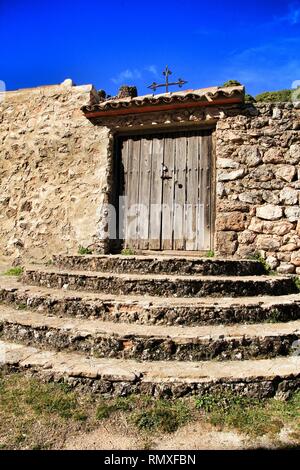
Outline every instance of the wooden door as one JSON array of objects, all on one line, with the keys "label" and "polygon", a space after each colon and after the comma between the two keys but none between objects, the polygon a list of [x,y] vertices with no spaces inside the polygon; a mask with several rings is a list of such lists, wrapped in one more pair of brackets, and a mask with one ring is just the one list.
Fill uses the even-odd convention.
[{"label": "wooden door", "polygon": [[123,137],[120,144],[124,186],[125,205],[124,222],[124,246],[138,250],[192,250],[203,251],[211,249],[211,216],[212,198],[211,189],[212,167],[212,138],[211,131],[186,131],[179,133],[171,133],[151,135]]}]

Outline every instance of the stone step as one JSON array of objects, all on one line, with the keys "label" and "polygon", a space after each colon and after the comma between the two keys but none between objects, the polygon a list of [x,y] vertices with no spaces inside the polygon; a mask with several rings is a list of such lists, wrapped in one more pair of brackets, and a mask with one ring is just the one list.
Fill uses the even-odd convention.
[{"label": "stone step", "polygon": [[123,294],[132,294],[171,297],[204,297],[208,296],[219,297],[229,296],[234,297],[239,297],[261,295],[285,295],[299,292],[293,277],[267,276],[249,276],[239,277],[227,276],[223,277],[217,276],[190,276],[147,274],[119,274],[99,273],[88,271],[65,271],[53,268],[33,267],[28,267],[23,275],[23,282],[30,285],[36,285],[55,288],[66,288],[64,289],[98,292],[116,295]]},{"label": "stone step", "polygon": [[219,276],[239,276],[260,275],[266,273],[261,263],[256,260],[245,260],[189,257],[180,256],[144,255],[135,255],[131,256],[117,255],[53,255],[53,264],[63,270],[93,271],[113,273],[146,274],[175,274]]},{"label": "stone step", "polygon": [[17,310],[9,306],[1,305],[0,312],[0,334],[3,339],[23,342],[27,345],[37,346],[59,350],[79,351],[99,357],[108,357],[145,360],[165,360],[198,361],[215,359],[220,360],[238,360],[263,357],[285,356],[296,353],[300,347],[300,320],[286,323],[224,326],[197,326],[192,327],[143,325],[107,322],[97,319],[64,318],[48,316],[36,311]]},{"label": "stone step", "polygon": [[275,396],[282,397],[300,388],[300,357],[288,357],[264,360],[230,361],[221,363],[212,361],[206,362],[167,362],[163,361],[147,362],[139,362],[132,360],[119,360],[111,358],[93,358],[76,353],[48,351],[4,341],[0,341],[0,369],[16,371],[23,371],[39,376],[45,380],[63,381],[74,387],[103,394],[107,396],[126,396],[130,394],[148,394],[158,397],[202,396],[208,393],[218,393],[226,391],[231,391],[237,395],[264,398]]},{"label": "stone step", "polygon": [[0,277],[0,302],[11,304],[20,309],[33,308],[46,314],[84,318],[98,318],[105,321],[145,324],[168,325],[198,325],[273,322],[282,322],[300,319],[300,294],[294,294],[274,297],[270,296],[233,298],[228,297],[220,298],[211,297],[205,298],[161,298],[135,295],[127,296],[114,296],[106,294],[78,291],[74,292],[63,289],[55,289],[33,286],[26,286],[9,277]]}]

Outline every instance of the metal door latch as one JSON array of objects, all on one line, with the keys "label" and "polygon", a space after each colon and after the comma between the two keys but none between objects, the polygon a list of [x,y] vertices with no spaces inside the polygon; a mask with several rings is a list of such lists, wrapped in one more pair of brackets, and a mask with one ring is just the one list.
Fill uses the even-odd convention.
[{"label": "metal door latch", "polygon": [[162,163],[161,166],[161,172],[160,177],[163,179],[171,179],[172,177],[167,174],[168,172],[168,167]]}]

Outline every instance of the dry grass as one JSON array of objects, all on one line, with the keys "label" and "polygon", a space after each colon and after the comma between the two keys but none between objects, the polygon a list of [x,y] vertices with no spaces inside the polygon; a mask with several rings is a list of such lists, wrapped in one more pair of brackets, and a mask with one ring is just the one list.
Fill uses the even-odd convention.
[{"label": "dry grass", "polygon": [[160,442],[169,435],[191,423],[203,423],[204,428],[208,422],[217,430],[230,430],[250,436],[253,441],[259,436],[266,435],[275,442],[283,428],[288,428],[293,443],[300,443],[300,392],[296,393],[287,403],[273,399],[262,401],[232,396],[207,396],[197,400],[193,398],[187,399],[165,400],[144,396],[134,396],[112,399],[75,392],[64,384],[44,383],[36,378],[19,373],[12,373],[0,376],[0,449],[62,449],[70,438],[80,436],[82,442],[91,432],[103,427],[111,433],[129,437],[138,448],[151,448],[155,440]]},{"label": "dry grass", "polygon": [[2,377],[0,383],[0,448],[5,449],[37,449],[60,448],[63,444],[68,433],[88,430],[87,416],[83,410],[88,411],[88,400],[83,397],[78,397],[64,386],[56,384],[44,384],[32,378],[19,374],[11,374]]},{"label": "dry grass", "polygon": [[213,425],[222,428],[235,429],[250,436],[255,437],[266,435],[276,439],[276,436],[287,426],[293,430],[294,439],[298,436],[299,439],[295,439],[300,443],[300,391],[298,391],[287,401],[283,401],[276,399],[260,400],[252,398],[240,397],[230,393],[219,395],[208,395],[202,398],[196,399],[196,406],[202,413],[205,418]]}]

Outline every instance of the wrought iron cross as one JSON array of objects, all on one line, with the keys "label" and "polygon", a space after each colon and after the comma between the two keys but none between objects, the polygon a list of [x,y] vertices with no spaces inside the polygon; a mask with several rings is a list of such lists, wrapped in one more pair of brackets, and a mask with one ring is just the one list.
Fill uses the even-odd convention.
[{"label": "wrought iron cross", "polygon": [[173,74],[172,73],[169,69],[167,65],[165,69],[163,72],[163,74],[166,78],[166,82],[162,84],[158,84],[155,82],[153,82],[148,88],[153,89],[151,90],[156,91],[157,88],[161,87],[165,87],[166,88],[166,92],[167,94],[169,90],[169,86],[171,86],[177,85],[181,88],[183,85],[187,83],[187,81],[183,80],[180,77],[177,82],[169,82],[169,75]]}]

